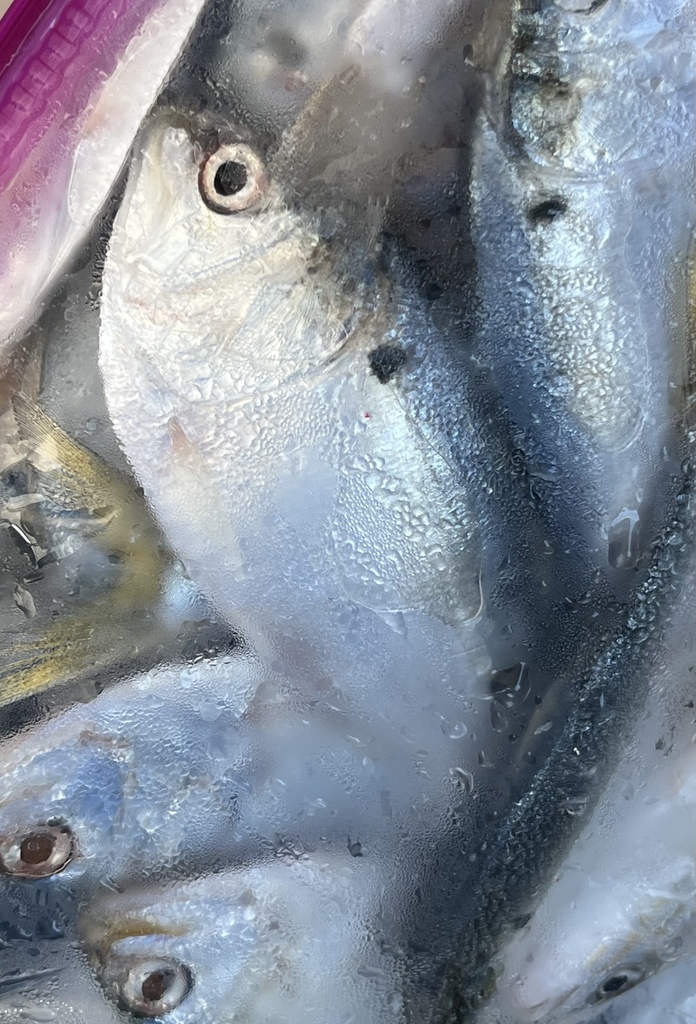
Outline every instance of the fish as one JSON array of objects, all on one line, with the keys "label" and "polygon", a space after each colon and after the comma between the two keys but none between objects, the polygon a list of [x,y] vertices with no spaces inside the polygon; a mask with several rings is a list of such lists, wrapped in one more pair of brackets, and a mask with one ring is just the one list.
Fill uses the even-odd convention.
[{"label": "fish", "polygon": [[203,9],[204,0],[139,0],[132,2],[95,3],[90,0],[63,0],[44,9],[0,78],[0,118],[3,158],[0,182],[0,218],[3,228],[0,256],[0,352],[4,361],[40,308],[42,302],[79,249],[118,178],[140,124],[185,45]]},{"label": "fish", "polygon": [[[499,537],[483,536],[483,551],[506,552],[505,587],[484,588],[484,609],[505,625],[513,608],[532,692],[539,703],[513,756],[538,762],[532,780],[515,795],[487,842],[478,875],[459,905],[462,923],[444,1002],[456,1021],[472,1020],[496,991],[495,952],[532,912],[606,783],[649,696],[653,659],[669,651],[669,622],[688,588],[693,563],[688,550],[692,527],[693,392],[692,239],[696,216],[693,149],[696,88],[693,57],[693,9],[686,4],[618,6],[544,3],[514,7],[509,45],[486,91],[471,134],[470,202],[462,218],[462,233],[473,248],[474,282],[468,293],[454,280],[437,317],[462,316],[463,302],[472,305],[466,337],[489,397],[489,454],[508,437],[508,480],[517,481],[492,523]],[[665,176],[658,137],[666,131],[682,174]],[[666,86],[659,95],[641,86],[647,65]],[[615,122],[614,103],[617,89],[634,116]],[[546,729],[552,738],[546,749],[537,742]],[[542,555],[546,544],[554,548],[548,563]]]},{"label": "fish", "polygon": [[507,993],[516,1015],[523,1020],[573,1019],[573,1014],[586,1013],[611,1001],[621,1002],[623,995],[680,958],[696,956],[696,857],[693,840],[696,823],[696,757],[692,743],[672,750],[644,776],[620,774],[615,785],[609,787],[586,830],[573,847],[528,926],[514,938],[506,953],[501,990]]},{"label": "fish", "polygon": [[[344,246],[328,212],[289,207],[262,156],[246,142],[219,140],[206,158],[192,128],[163,116],[147,127],[115,225],[104,270],[99,356],[109,414],[127,456],[164,530],[190,575],[222,615],[260,650],[270,643],[290,647],[303,643],[319,671],[335,681],[355,679],[356,658],[373,679],[389,673],[402,645],[437,636],[444,664],[426,671],[441,678],[448,660],[480,645],[475,624],[480,601],[478,527],[463,490],[397,387],[407,353],[400,336],[406,328],[390,325],[384,296],[390,285],[371,265],[362,227]],[[214,181],[228,171],[247,176],[241,188],[221,196]],[[168,247],[159,246],[164,229]]]},{"label": "fish", "polygon": [[422,843],[468,778],[456,759],[463,754],[463,730],[430,704],[414,722],[414,710],[429,701],[428,688],[405,695],[381,716],[368,717],[335,686],[307,694],[292,676],[267,667],[252,653],[239,650],[213,658],[200,658],[186,665],[167,664],[122,680],[84,704],[75,704],[3,743],[0,797],[0,872],[8,879],[49,879],[82,892],[86,900],[108,880],[119,889],[139,882],[259,862],[294,851],[341,851],[348,864],[355,856],[389,861],[405,888],[416,886],[423,866],[404,850],[397,837],[409,834],[411,844]]},{"label": "fish", "polygon": [[[331,1020],[332,1008],[340,1006],[355,1019],[388,1022],[401,1020],[397,963],[389,964],[380,947],[380,935],[373,930],[374,911],[389,881],[375,860],[350,858],[342,864],[335,853],[286,859],[159,887],[152,886],[96,901],[82,922],[83,941],[106,992],[120,1008],[144,1017],[164,1016],[176,1023],[224,1024],[241,1019],[287,1022],[301,1018],[312,1024]],[[209,920],[216,920],[215,935],[210,935]]]},{"label": "fish", "polygon": [[[693,126],[695,75],[692,41],[692,7],[680,0],[661,3],[657,14],[647,2],[619,11],[613,3],[594,4],[579,2],[517,7],[510,50],[503,60],[504,88],[491,81],[472,145],[470,232],[475,253],[480,324],[475,333],[478,350],[507,406],[528,461],[542,466],[542,476],[560,480],[547,499],[550,513],[568,516],[561,503],[574,471],[581,463],[584,494],[573,495],[574,514],[585,522],[596,561],[621,598],[663,520],[669,477],[680,460],[682,383],[688,375],[689,352],[684,343],[685,272],[695,213]],[[619,95],[627,115],[618,122],[603,99]],[[528,397],[532,387],[544,391],[543,413]],[[659,154],[668,146],[671,154],[668,171]],[[652,90],[643,83],[660,79],[663,88]]]},{"label": "fish", "polygon": [[693,556],[689,555],[689,567],[650,668],[649,690],[641,715],[624,741],[622,755],[591,815],[577,807],[583,828],[544,888],[544,896],[526,924],[518,929],[499,957],[499,1010],[505,1016],[532,1021],[584,1019],[609,1008],[618,1019],[633,1019],[643,1002],[652,1006],[650,992],[661,993],[661,975],[672,974],[682,963],[693,988],[693,962],[696,955],[696,849],[693,838],[696,827],[696,755],[693,686]]}]

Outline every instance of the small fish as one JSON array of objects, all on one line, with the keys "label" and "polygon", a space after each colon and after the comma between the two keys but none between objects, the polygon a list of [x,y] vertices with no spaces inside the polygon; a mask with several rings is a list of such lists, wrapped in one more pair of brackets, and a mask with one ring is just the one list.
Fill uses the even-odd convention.
[{"label": "small fish", "polygon": [[0,80],[0,136],[4,158],[0,175],[0,220],[3,224],[0,251],[0,352],[2,356],[36,314],[41,301],[84,241],[124,164],[138,127],[184,46],[204,6],[204,0],[111,0],[107,3],[90,0],[69,0],[47,6]]},{"label": "small fish", "polygon": [[252,643],[306,644],[313,659],[338,683],[356,681],[355,658],[370,664],[371,679],[390,672],[401,631],[441,648],[442,668],[423,668],[434,677],[451,671],[450,653],[480,645],[474,625],[480,602],[480,551],[476,522],[466,492],[399,383],[404,374],[428,376],[428,335],[412,341],[409,298],[400,308],[373,256],[374,230],[370,214],[348,224],[340,210],[289,205],[273,169],[292,163],[285,149],[270,167],[259,151],[220,128],[209,152],[193,125],[159,118],[148,126],[133,166],[106,260],[100,334],[100,360],[108,407],[119,438],[158,518],[190,574],[219,610]]},{"label": "small fish", "polygon": [[[390,863],[398,892],[416,889],[424,866],[407,851],[425,842],[459,789],[459,777],[450,770],[461,750],[464,731],[442,715],[444,700],[435,708],[428,688],[399,697],[396,681],[384,680],[389,709],[368,718],[329,681],[303,692],[292,677],[265,667],[251,655],[240,653],[184,666],[160,667],[111,687],[86,704],[74,706],[3,744],[0,790],[0,869],[6,876],[30,880],[58,876],[88,894],[109,878],[116,885],[175,874],[217,870],[243,862],[260,862],[285,850],[342,851],[347,862],[359,855]],[[411,905],[394,893],[396,915]],[[450,698],[450,716],[456,712],[456,698]],[[408,849],[398,839],[409,834]]]},{"label": "small fish", "polygon": [[[598,807],[581,838],[576,842],[528,926],[515,938],[504,955],[505,971],[500,987],[524,1020],[564,1019],[574,1012],[597,1010],[682,956],[696,953],[696,747],[690,742],[683,751],[673,750],[643,778],[632,772],[630,784],[622,772]],[[625,795],[629,784],[636,792]]]},{"label": "small fish", "polygon": [[384,955],[384,938],[372,922],[389,880],[374,859],[344,857],[331,853],[278,858],[260,866],[240,866],[233,871],[98,899],[82,921],[83,940],[107,996],[122,1009],[146,1018],[163,1016],[174,1024],[228,1024],[241,1020],[325,1024],[335,1017],[337,1007],[357,1021],[392,1024],[402,1021],[398,956]]}]

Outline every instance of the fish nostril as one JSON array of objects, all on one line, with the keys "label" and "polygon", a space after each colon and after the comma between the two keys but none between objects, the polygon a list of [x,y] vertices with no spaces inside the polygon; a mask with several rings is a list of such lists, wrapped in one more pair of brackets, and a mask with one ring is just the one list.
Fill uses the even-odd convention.
[{"label": "fish nostril", "polygon": [[535,204],[528,211],[529,220],[535,225],[542,224],[546,225],[551,223],[558,217],[562,215],[567,211],[568,205],[566,201],[560,197],[554,197]]},{"label": "fish nostril", "polygon": [[630,989],[639,983],[645,976],[645,971],[637,967],[627,967],[619,970],[607,977],[596,990],[594,998],[591,1002],[595,1002],[607,1000]]},{"label": "fish nostril", "polygon": [[215,174],[214,183],[215,191],[220,195],[226,197],[237,194],[246,185],[248,178],[247,169],[244,164],[237,161],[225,161],[218,168]]},{"label": "fish nostril", "polygon": [[75,856],[76,844],[70,829],[64,825],[42,825],[24,833],[16,832],[4,837],[0,838],[0,869],[2,873],[18,877],[33,878],[48,877],[64,869]]}]

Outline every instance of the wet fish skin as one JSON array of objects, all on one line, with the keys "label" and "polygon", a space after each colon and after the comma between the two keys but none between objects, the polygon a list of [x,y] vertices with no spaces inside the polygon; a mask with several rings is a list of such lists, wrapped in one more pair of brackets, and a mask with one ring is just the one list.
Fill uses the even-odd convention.
[{"label": "wet fish skin", "polygon": [[[290,679],[241,654],[186,666],[159,668],[112,687],[85,705],[77,705],[7,742],[2,751],[3,774],[0,789],[0,848],[7,876],[13,874],[18,845],[44,827],[68,828],[74,846],[72,859],[51,872],[88,893],[109,877],[117,884],[184,871],[206,870],[273,857],[281,850],[341,850],[349,859],[354,842],[368,857],[390,862],[395,887],[415,887],[422,869],[412,851],[425,842],[457,791],[457,778],[449,769],[461,755],[461,733],[430,704],[414,725],[414,710],[430,698],[427,688],[395,703],[389,715],[366,717],[339,690],[328,686],[308,694]],[[411,837],[405,846],[397,840],[404,832]]]},{"label": "wet fish skin", "polygon": [[[385,954],[374,919],[389,879],[373,858],[354,858],[328,853],[286,859],[157,888],[153,887],[97,901],[82,921],[83,940],[108,994],[113,998],[124,992],[123,978],[143,964],[149,973],[160,965],[189,972],[192,980],[186,995],[166,1016],[176,1024],[224,1024],[242,1019],[289,1023],[300,1018],[310,1024],[326,1024],[335,1017],[336,1005],[357,1019],[394,1024],[402,1019],[397,963]],[[213,935],[210,929],[211,919],[217,922]]]},{"label": "wet fish skin", "polygon": [[575,845],[532,921],[513,941],[506,954],[501,990],[509,993],[515,1012],[526,1020],[540,1021],[556,1015],[562,1017],[614,1000],[662,967],[696,950],[687,937],[696,924],[696,858],[693,839],[696,828],[696,751],[692,744],[665,756],[628,802],[616,792],[602,802],[587,831]]},{"label": "wet fish skin", "polygon": [[[203,204],[198,188],[199,156],[189,130],[164,123],[149,128],[116,224],[105,271],[99,359],[111,418],[143,488],[191,577],[251,643],[304,641],[321,670],[343,686],[370,650],[370,678],[393,674],[391,664],[403,643],[427,644],[436,633],[444,655],[478,646],[474,621],[480,603],[477,524],[448,462],[402,400],[397,378],[405,357],[401,336],[392,335],[388,307],[389,285],[371,265],[363,236],[343,246],[341,213],[289,207],[270,167],[268,188],[258,209],[223,217]],[[386,378],[379,360],[391,352],[396,360]]]},{"label": "wet fish skin", "polygon": [[[224,661],[207,675],[194,668],[157,669],[96,697],[90,704],[74,706],[48,722],[6,743],[3,750],[3,781],[0,802],[0,828],[3,838],[27,834],[50,821],[64,822],[75,840],[76,854],[63,873],[69,878],[103,879],[126,868],[153,872],[164,859],[176,860],[189,839],[204,848],[215,833],[215,822],[229,830],[235,793],[227,785],[227,803],[214,789],[235,757],[234,726],[255,681],[249,666],[232,667]],[[221,700],[232,745],[229,760],[216,762],[217,751],[211,732],[217,699]],[[239,684],[224,703],[221,693],[231,674]],[[173,765],[186,765],[173,776]],[[182,777],[190,779],[188,789]]]},{"label": "wet fish skin", "polygon": [[[527,456],[560,479],[549,504],[564,525],[563,495],[581,473],[584,493],[575,496],[573,514],[583,522],[595,549],[596,564],[609,573],[618,594],[626,591],[627,570],[637,565],[660,525],[667,482],[679,459],[679,439],[673,425],[687,355],[680,334],[684,308],[684,267],[696,207],[693,169],[696,74],[693,57],[693,11],[690,3],[668,0],[657,13],[649,3],[634,4],[629,11],[609,2],[600,6],[543,3],[533,8],[519,6],[504,86],[491,85],[473,147],[471,222],[482,314],[477,344],[517,425]],[[544,413],[528,403],[530,388],[545,394]],[[645,87],[648,80],[661,81],[659,90]]]}]

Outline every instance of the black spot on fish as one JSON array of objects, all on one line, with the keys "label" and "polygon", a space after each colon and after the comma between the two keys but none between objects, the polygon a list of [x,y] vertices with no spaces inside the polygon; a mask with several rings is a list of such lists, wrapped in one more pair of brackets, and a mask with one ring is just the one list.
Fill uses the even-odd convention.
[{"label": "black spot on fish", "polygon": [[529,220],[534,224],[550,224],[558,217],[564,214],[567,210],[567,202],[563,199],[558,197],[545,200],[530,207],[528,214]]},{"label": "black spot on fish", "polygon": [[406,361],[406,354],[400,346],[387,344],[377,346],[369,355],[368,358],[371,371],[376,376],[380,383],[385,384],[402,368]]}]

